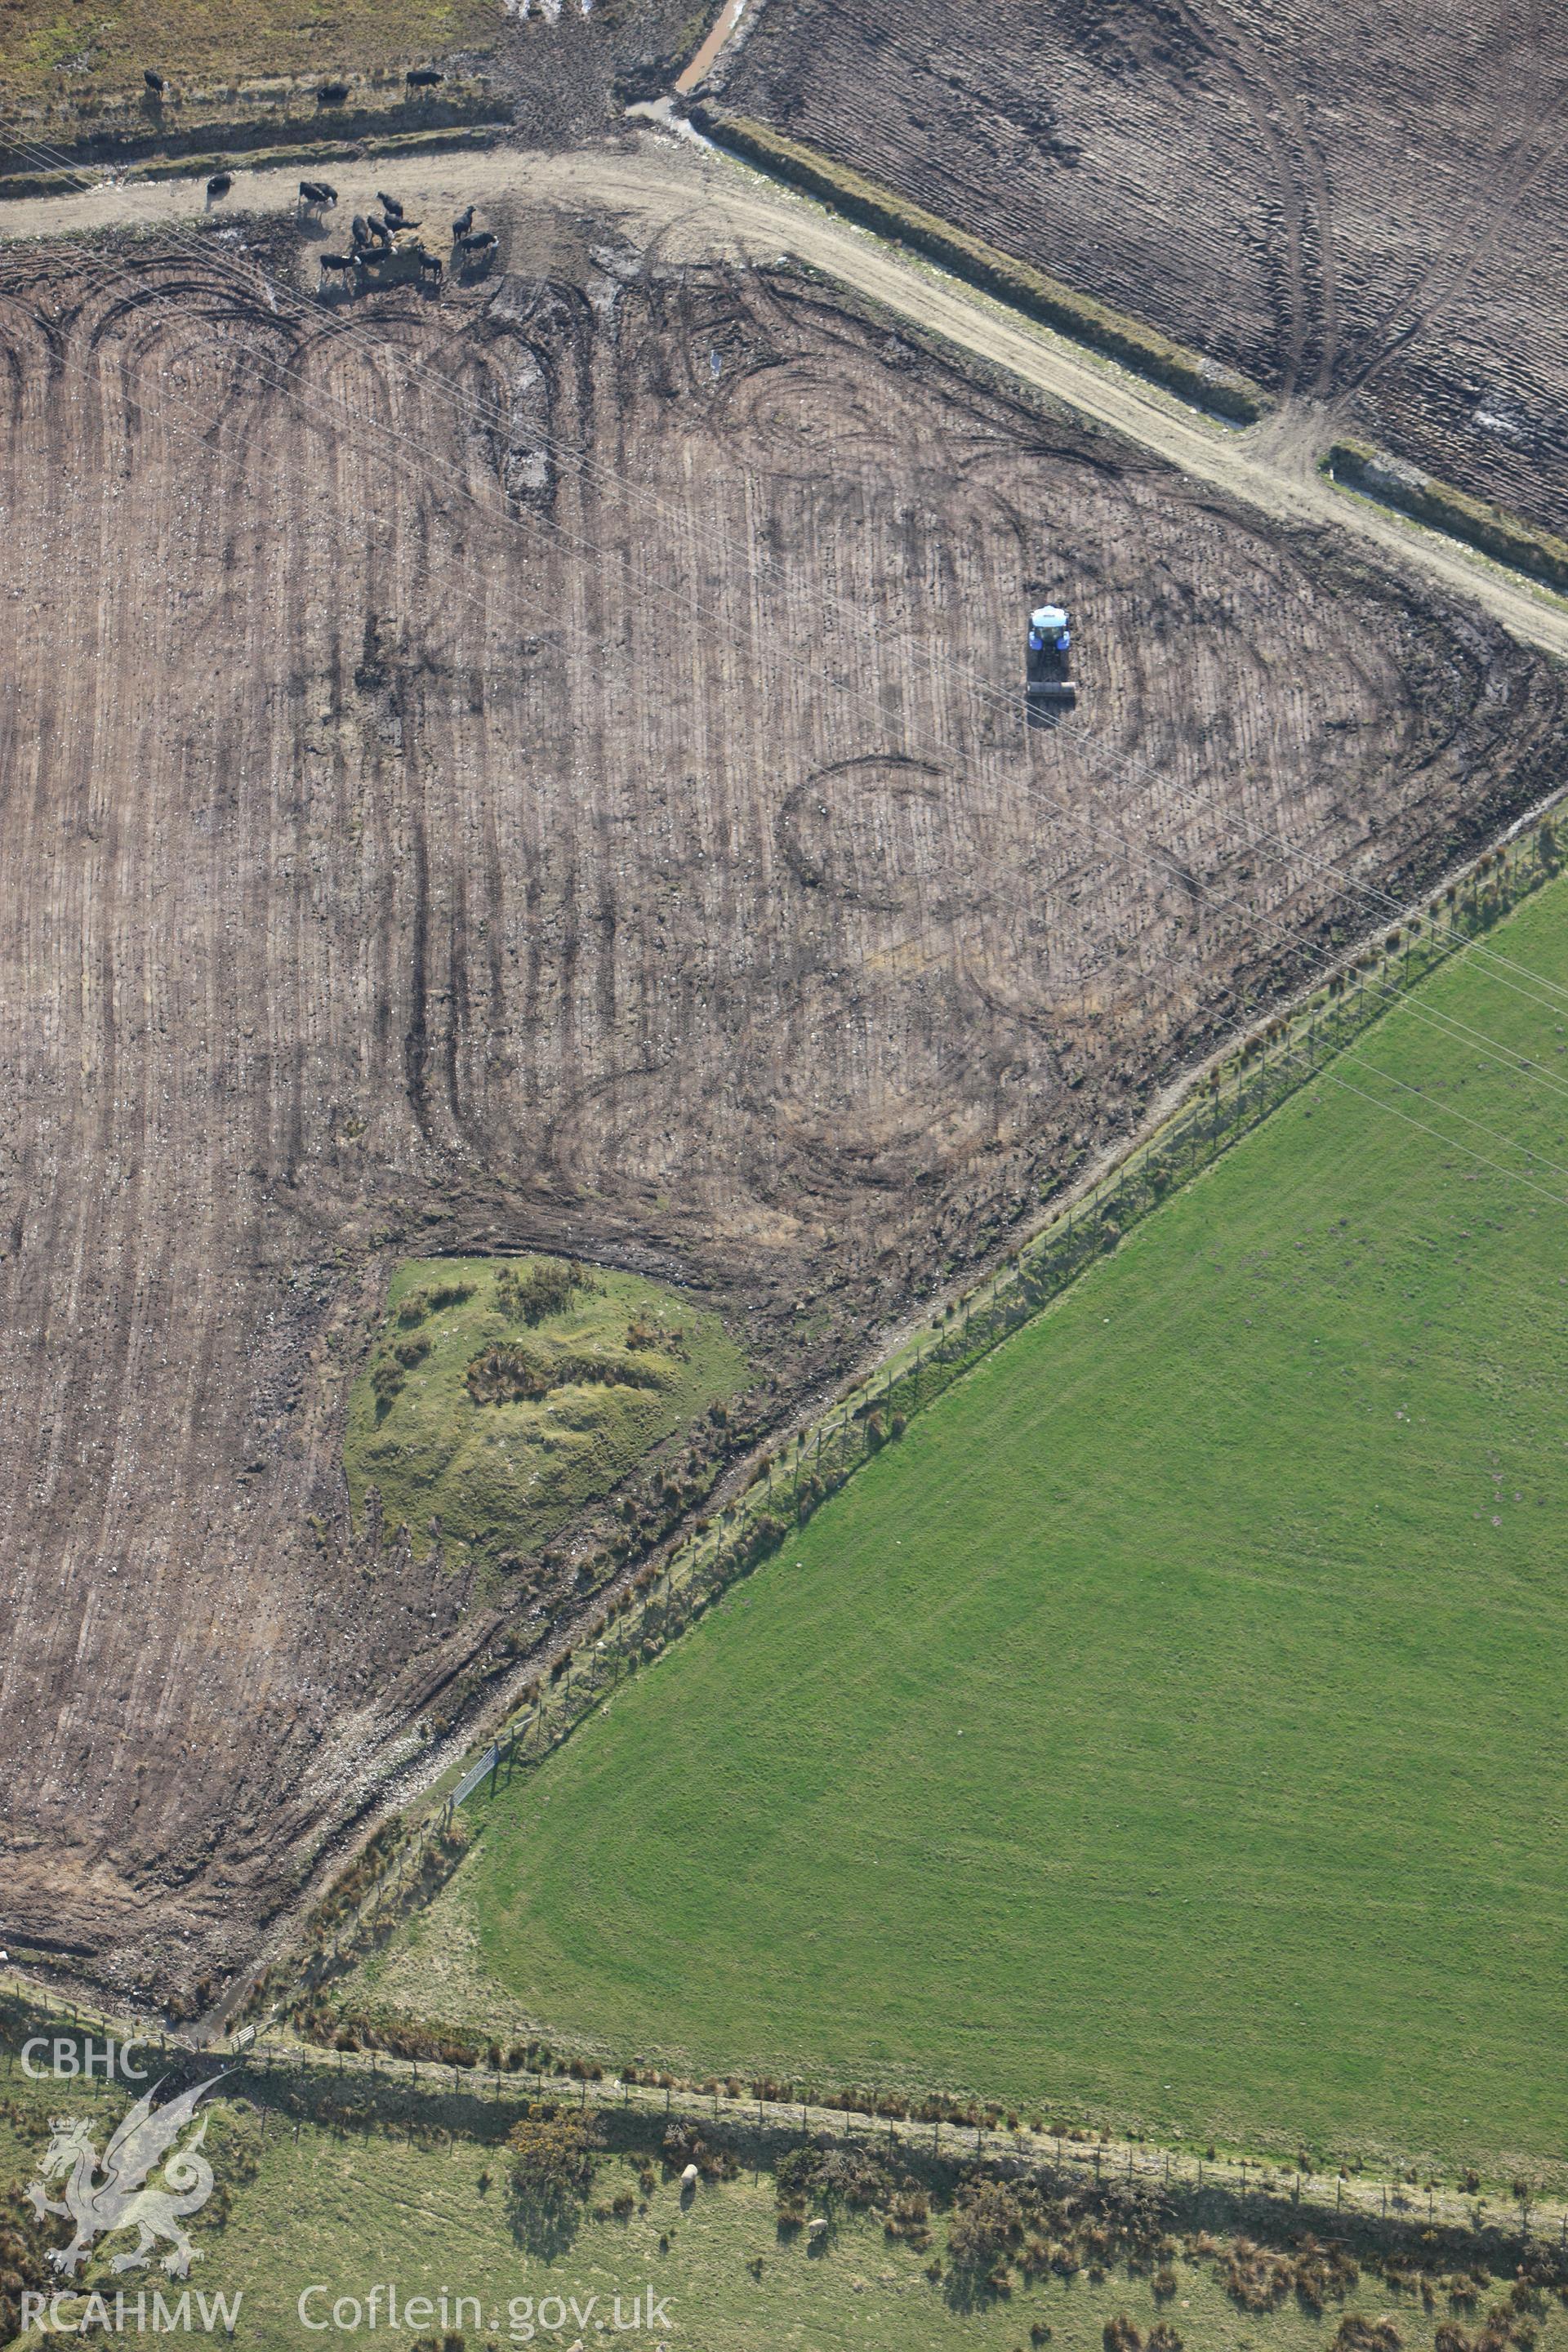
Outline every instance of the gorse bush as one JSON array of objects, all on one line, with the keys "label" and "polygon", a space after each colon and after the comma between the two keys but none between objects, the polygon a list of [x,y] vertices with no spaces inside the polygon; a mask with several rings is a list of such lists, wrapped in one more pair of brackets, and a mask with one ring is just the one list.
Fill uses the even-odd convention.
[{"label": "gorse bush", "polygon": [[398,1308],[398,1322],[406,1327],[417,1324],[428,1314],[437,1312],[452,1306],[464,1304],[475,1295],[474,1284],[454,1280],[426,1286],[409,1293]]},{"label": "gorse bush", "polygon": [[647,1351],[658,1350],[682,1358],[688,1354],[687,1334],[678,1327],[668,1327],[640,1315],[628,1323],[625,1343],[628,1349]]},{"label": "gorse bush", "polygon": [[19,2183],[0,2191],[0,2345],[11,2342],[21,2331],[21,2298],[26,2290],[45,2290],[47,2284],[59,2284],[58,2275],[47,2266],[47,2251],[61,2242],[69,2231],[62,2231],[52,2220],[39,2220],[26,2201]]},{"label": "gorse bush", "polygon": [[1352,2313],[1342,2319],[1333,2341],[1333,2352],[1400,2352],[1403,2339],[1392,2320],[1385,2317],[1374,2321]]},{"label": "gorse bush", "polygon": [[[1531,2352],[1537,2340],[1538,2326],[1533,2311],[1540,2297],[1529,2281],[1516,2280],[1509,2304],[1492,2306],[1482,2324],[1472,2335],[1452,2321],[1441,2323],[1436,2331],[1435,2352]],[[1455,2280],[1449,2288],[1450,2299],[1462,2305],[1477,2300],[1476,2283],[1465,2276]],[[1344,2347],[1344,2352],[1379,2352],[1379,2347],[1359,2344]]]},{"label": "gorse bush", "polygon": [[548,2204],[566,2198],[585,2198],[594,2184],[602,2137],[595,2113],[559,2109],[549,2104],[537,2104],[513,2126],[507,2140],[513,2192],[521,2199]]},{"label": "gorse bush", "polygon": [[1226,2293],[1240,2307],[1252,2313],[1272,2310],[1288,2299],[1296,2287],[1296,2266],[1290,2259],[1258,2245],[1246,2239],[1238,2239],[1230,2249],[1221,2274]]},{"label": "gorse bush", "polygon": [[709,2181],[735,2179],[740,2168],[732,2152],[721,2140],[710,2140],[689,2122],[673,2123],[664,2133],[661,2149],[662,2160],[668,2173],[682,2173],[689,2163],[696,2163],[700,2177]]},{"label": "gorse bush", "polygon": [[375,1366],[371,1376],[371,1384],[376,1398],[378,1418],[384,1414],[402,1390],[407,1371],[415,1368],[429,1352],[430,1343],[427,1339],[418,1338],[399,1341]]},{"label": "gorse bush", "polygon": [[498,1342],[484,1350],[469,1363],[466,1378],[468,1391],[477,1403],[493,1403],[536,1400],[566,1386],[595,1384],[654,1390],[663,1386],[663,1380],[654,1368],[579,1351],[566,1352],[552,1358],[542,1357],[521,1342]]},{"label": "gorse bush", "polygon": [[595,1288],[591,1277],[580,1265],[555,1259],[530,1259],[521,1270],[504,1269],[497,1276],[494,1292],[496,1307],[508,1319],[531,1328],[565,1310],[577,1292]]},{"label": "gorse bush", "polygon": [[1025,2212],[1016,2191],[1009,2184],[982,2177],[962,2185],[949,2232],[949,2253],[956,2268],[990,2273],[1021,2242],[1024,2234]]},{"label": "gorse bush", "polygon": [[557,1384],[554,1367],[521,1343],[503,1342],[491,1345],[470,1361],[465,1377],[468,1394],[479,1403],[496,1403],[542,1398]]},{"label": "gorse bush", "polygon": [[[864,2148],[847,2145],[836,2147],[801,2147],[787,2151],[775,2165],[775,2189],[781,2210],[808,2200],[824,2208],[844,2204],[859,2210],[890,2210],[902,2195],[914,2193],[910,2177]],[[924,2200],[920,2198],[921,2218],[925,2219]]]}]

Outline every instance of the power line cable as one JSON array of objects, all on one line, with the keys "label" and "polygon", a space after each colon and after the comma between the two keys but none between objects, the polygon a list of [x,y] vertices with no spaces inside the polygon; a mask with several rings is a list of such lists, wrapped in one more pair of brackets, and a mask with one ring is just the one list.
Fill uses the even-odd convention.
[{"label": "power line cable", "polygon": [[[1395,1104],[1340,1076],[1333,1069],[1320,1070],[1310,1057],[1289,1046],[1284,1049],[1284,1056],[1309,1076],[1315,1076],[1365,1103],[1373,1110],[1393,1118],[1478,1166],[1561,1206],[1563,1197],[1542,1188],[1518,1168],[1510,1168],[1449,1136]],[[1566,1172],[1512,1138],[1504,1136],[1463,1114],[1456,1114],[1450,1105],[1443,1104],[1432,1106],[1442,1117],[1455,1117],[1502,1148],[1521,1151],[1528,1159],[1561,1176]],[[1424,1100],[1429,1100],[1418,1087],[1413,1087],[1396,1075],[1375,1067],[1353,1055],[1346,1056],[1375,1078],[1384,1079]],[[1540,1297],[1539,1286],[1530,1289],[1509,1287],[1513,1296]],[[202,448],[211,447],[211,432],[190,436]],[[1380,988],[1379,992],[1394,1003],[1404,1002],[1398,992]],[[1030,910],[1020,902],[1014,903],[1026,918]],[[84,379],[89,381],[86,368],[78,363]],[[1212,1389],[1219,1385],[1212,1380],[1204,1384]],[[1542,1075],[1536,1066],[1531,1073],[1538,1076]],[[1414,1009],[1406,1003],[1406,1011]]]},{"label": "power line cable", "polygon": [[[1245,829],[1231,807],[1130,753],[1112,751],[1088,729],[1058,714],[1053,730],[1076,743],[1088,758],[1128,776],[1138,776],[1157,793],[1173,793],[1209,814],[1242,848],[1274,851],[1283,866],[1291,858],[1314,868],[1367,908],[1377,906],[1393,917],[1405,912],[1398,900],[1376,885],[1364,882],[1274,828]],[[279,299],[312,324],[320,320],[319,305],[252,259],[214,252],[211,242],[168,226],[165,236],[252,292],[259,282],[275,314]],[[339,320],[340,331],[434,386],[437,397],[455,413],[467,414],[487,430],[510,430],[510,420],[499,408],[463,394],[423,362],[394,349],[355,320]],[[529,435],[584,479],[611,486],[621,498],[690,527],[689,509],[665,499],[587,456],[579,446],[535,427]],[[1016,720],[1020,698],[970,667],[928,648],[926,660]],[[1568,1006],[1568,987],[1456,932],[1477,961],[1493,963],[1550,990]],[[725,547],[758,579],[754,551],[723,533],[700,527],[694,535]],[[25,142],[37,155],[71,173],[84,187],[92,185],[62,154],[37,142]],[[819,606],[841,606],[842,600],[815,575],[811,591]],[[1428,919],[1452,930],[1435,911]]]},{"label": "power line cable", "polygon": [[[1436,1108],[1446,1115],[1458,1118],[1467,1123],[1476,1126],[1492,1140],[1504,1148],[1524,1150],[1529,1157],[1539,1158],[1514,1139],[1499,1135],[1494,1130],[1479,1128],[1479,1123],[1467,1118],[1467,1115],[1455,1113],[1448,1105],[1435,1105]],[[556,538],[580,553],[591,553],[602,559],[605,551],[598,542],[585,541],[562,531],[558,526],[545,525]],[[110,266],[94,264],[99,275],[109,282],[121,282],[140,288],[145,285],[144,278],[122,269],[115,269]],[[309,403],[300,396],[298,380],[285,362],[279,371],[274,368],[268,377],[280,390],[292,381],[295,394],[306,414],[310,415]],[[1500,1058],[1504,1054],[1512,1055],[1514,1049],[1495,1047],[1491,1040],[1483,1040],[1481,1033],[1470,1031],[1468,1024],[1462,1024],[1467,1034],[1455,1040],[1462,1044],[1485,1044],[1490,1053]],[[462,488],[460,493],[468,498],[479,512],[488,520],[518,527],[517,519],[504,512],[498,513],[481,507],[471,491]],[[429,452],[405,436],[391,434],[390,437],[402,443],[428,463],[433,462]],[[1550,1075],[1541,1070],[1538,1065],[1526,1063],[1521,1066],[1557,1091],[1568,1091],[1559,1087]],[[1401,992],[1379,982],[1373,982],[1390,1003],[1405,1002]],[[1018,900],[1007,901],[1004,894],[997,893],[994,896],[1004,903],[1010,903],[1027,919],[1033,911]],[[700,616],[721,625],[718,616],[696,607]],[[476,609],[479,609],[478,603],[468,591],[459,591]],[[1426,1018],[1421,1011],[1406,1003],[1406,1011],[1415,1011],[1417,1018]],[[1316,950],[1317,944],[1303,935],[1298,934],[1309,947]],[[383,426],[378,428],[380,438],[389,437],[389,428]],[[1518,1056],[1505,1066],[1516,1067],[1521,1066]],[[586,643],[586,633],[575,629],[573,633],[581,635]],[[269,354],[264,361],[264,368],[269,364]],[[81,372],[86,379],[87,371],[83,365]],[[1411,1090],[1420,1095],[1422,1090],[1415,1088]],[[356,421],[350,411],[350,421]],[[202,252],[199,257],[205,260],[205,255]],[[1553,1172],[1568,1173],[1555,1169]],[[342,405],[334,401],[333,405]]]}]

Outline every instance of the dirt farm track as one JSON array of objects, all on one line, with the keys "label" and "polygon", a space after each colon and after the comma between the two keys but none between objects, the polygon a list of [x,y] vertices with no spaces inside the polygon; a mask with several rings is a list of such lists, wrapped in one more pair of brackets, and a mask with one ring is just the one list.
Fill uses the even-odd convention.
[{"label": "dirt farm track", "polygon": [[[395,1753],[422,1706],[496,1632],[465,1573],[348,1539],[339,1454],[344,1398],[392,1264],[435,1248],[539,1244],[619,1259],[699,1286],[790,1391],[1007,1227],[1222,1027],[1302,967],[1306,939],[1365,921],[1342,876],[1415,889],[1560,777],[1568,719],[1555,667],[1437,585],[1389,575],[1321,524],[1291,526],[963,371],[793,268],[696,257],[630,201],[595,215],[560,190],[497,203],[502,267],[477,288],[299,307],[268,283],[313,285],[313,251],[275,216],[187,242],[177,215],[136,239],[14,239],[0,248],[0,462],[10,617],[0,653],[0,1492],[10,1939],[126,1986],[222,1977]],[[1066,581],[1080,618],[1086,736],[1026,730],[1014,696],[1025,599]]]},{"label": "dirt farm track", "polygon": [[1568,34],[1562,11],[1533,0],[1433,8],[1407,0],[1352,0],[1330,10],[1298,0],[1069,0],[1044,11],[1018,0],[940,0],[916,21],[893,0],[763,0],[760,15],[718,69],[727,99],[1031,262],[1238,367],[1332,427],[1367,434],[1418,465],[1559,530],[1568,491],[1568,304],[1564,304],[1564,219],[1568,216]]},{"label": "dirt farm track", "polygon": [[[1549,593],[1384,509],[1337,492],[1314,470],[1313,457],[1329,431],[1327,415],[1296,403],[1245,432],[1221,428],[1068,341],[696,142],[642,134],[587,152],[496,153],[432,159],[397,173],[407,201],[439,216],[476,196],[495,214],[533,222],[511,257],[532,275],[549,268],[566,220],[600,214],[620,224],[632,243],[673,263],[721,259],[766,263],[786,253],[987,365],[1000,367],[1048,397],[1271,519],[1293,526],[1331,525],[1495,614],[1521,639],[1568,658],[1568,605]],[[202,213],[202,181],[175,179],[121,186],[103,180],[78,194],[0,207],[0,241],[191,223]],[[295,182],[286,172],[236,173],[235,205],[269,215],[292,215]],[[371,203],[384,165],[336,166],[344,205]]]}]

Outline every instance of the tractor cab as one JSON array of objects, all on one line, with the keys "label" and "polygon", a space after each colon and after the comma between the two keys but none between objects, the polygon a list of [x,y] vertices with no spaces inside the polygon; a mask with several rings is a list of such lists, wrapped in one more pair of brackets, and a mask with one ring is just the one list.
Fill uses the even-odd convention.
[{"label": "tractor cab", "polygon": [[1069,614],[1064,607],[1046,604],[1030,614],[1026,642],[1026,699],[1031,707],[1070,709],[1076,704],[1076,684],[1071,674],[1071,632]]}]

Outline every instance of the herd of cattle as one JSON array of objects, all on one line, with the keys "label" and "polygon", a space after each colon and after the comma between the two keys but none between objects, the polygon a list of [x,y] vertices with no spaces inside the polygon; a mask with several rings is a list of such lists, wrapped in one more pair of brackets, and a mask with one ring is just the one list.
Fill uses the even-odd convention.
[{"label": "herd of cattle", "polygon": [[[395,277],[417,276],[420,281],[440,286],[446,268],[440,256],[428,251],[413,236],[422,223],[408,217],[400,201],[385,191],[377,191],[380,215],[353,216],[349,250],[320,255],[320,286],[334,280],[357,291]],[[499,242],[493,230],[474,228],[475,207],[471,203],[451,223],[452,264],[466,279],[477,277],[490,267]],[[338,203],[337,191],[325,182],[300,181],[299,192],[300,218],[318,218]]]},{"label": "herd of cattle", "polygon": [[[358,293],[367,287],[415,278],[439,287],[445,275],[445,263],[414,236],[422,222],[408,217],[400,200],[385,191],[376,191],[381,213],[352,218],[350,250],[320,254],[318,291],[332,281]],[[489,268],[499,244],[495,231],[474,227],[476,207],[471,203],[451,223],[452,263],[465,279],[473,279]],[[338,191],[328,182],[301,179],[298,185],[297,219],[318,221],[339,204]],[[232,173],[221,172],[209,176],[205,188],[209,206],[227,194],[234,184]]]},{"label": "herd of cattle", "polygon": [[[421,223],[408,218],[399,199],[378,190],[381,215],[353,216],[348,252],[321,254],[318,291],[334,281],[358,293],[369,286],[415,278],[439,287],[445,275],[445,263],[413,236]],[[475,208],[471,203],[452,223],[452,265],[466,278],[477,278],[490,267],[499,243],[494,231],[474,228]],[[337,190],[325,181],[300,181],[297,215],[300,220],[319,220],[338,204]],[[148,67],[142,74],[149,99],[159,110],[171,95],[171,84],[163,75]],[[234,174],[221,170],[208,176],[205,189],[209,208],[231,193]],[[411,90],[431,90],[445,79],[435,67],[408,69],[405,80]],[[347,84],[321,84],[316,93],[319,104],[335,106],[346,103],[350,94]]]}]

